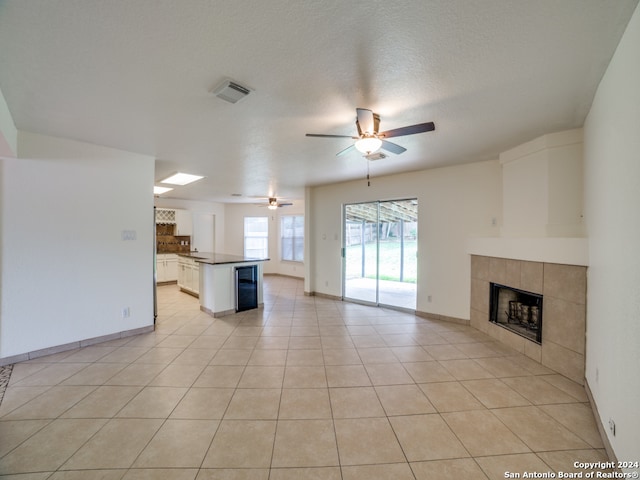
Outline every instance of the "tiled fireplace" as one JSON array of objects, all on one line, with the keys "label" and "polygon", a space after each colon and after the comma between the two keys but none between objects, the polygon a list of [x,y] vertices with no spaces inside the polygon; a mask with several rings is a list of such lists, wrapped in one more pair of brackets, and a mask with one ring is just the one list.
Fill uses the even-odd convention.
[{"label": "tiled fireplace", "polygon": [[543,296],[539,294],[492,282],[490,282],[490,315],[489,320],[493,323],[534,342],[541,344],[542,332]]},{"label": "tiled fireplace", "polygon": [[[471,255],[471,325],[546,366],[581,384],[584,382],[585,354],[586,287],[586,267],[542,262],[518,260],[477,255]],[[540,338],[536,339],[537,329],[531,324],[528,329],[533,334],[528,336],[490,320],[491,283],[503,286],[508,286],[518,292],[525,292],[544,298],[544,329],[540,321]],[[518,318],[518,324],[527,331],[526,325]],[[526,322],[532,324],[530,309]],[[535,301],[519,301],[534,306]],[[540,307],[538,314],[543,313]]]}]

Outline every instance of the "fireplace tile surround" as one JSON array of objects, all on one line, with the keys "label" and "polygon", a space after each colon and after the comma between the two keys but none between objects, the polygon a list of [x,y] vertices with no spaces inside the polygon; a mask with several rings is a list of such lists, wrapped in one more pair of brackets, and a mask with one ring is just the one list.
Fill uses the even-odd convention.
[{"label": "fireplace tile surround", "polygon": [[[471,255],[471,309],[470,324],[475,328],[486,333],[521,353],[579,383],[584,385],[585,353],[587,268],[583,266],[570,265],[500,258],[477,255]],[[489,321],[490,286],[491,282],[539,294],[544,296],[544,324],[541,344],[535,343]]]}]

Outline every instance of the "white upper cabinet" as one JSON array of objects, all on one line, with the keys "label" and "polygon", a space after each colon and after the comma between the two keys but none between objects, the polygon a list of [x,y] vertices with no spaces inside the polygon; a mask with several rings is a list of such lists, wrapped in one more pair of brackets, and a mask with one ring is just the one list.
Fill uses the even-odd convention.
[{"label": "white upper cabinet", "polygon": [[186,235],[193,236],[193,227],[192,212],[188,210],[175,210],[175,214],[177,229],[176,235],[180,235],[181,236]]}]

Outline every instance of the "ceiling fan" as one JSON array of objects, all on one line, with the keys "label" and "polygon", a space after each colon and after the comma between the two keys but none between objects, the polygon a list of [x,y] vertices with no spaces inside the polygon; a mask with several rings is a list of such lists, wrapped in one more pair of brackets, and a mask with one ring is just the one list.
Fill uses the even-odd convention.
[{"label": "ceiling fan", "polygon": [[269,209],[274,210],[280,207],[290,206],[294,204],[290,202],[281,202],[275,197],[259,197],[261,198],[265,198],[268,200],[267,203],[263,203],[257,204],[255,205],[261,206],[265,206]]},{"label": "ceiling fan", "polygon": [[366,156],[372,154],[381,148],[388,151],[399,155],[407,150],[403,147],[385,139],[389,138],[403,136],[427,132],[435,130],[435,126],[433,122],[429,122],[402,127],[382,132],[379,131],[380,116],[368,109],[356,108],[357,115],[356,124],[359,136],[339,135],[311,134],[305,134],[309,137],[342,138],[350,138],[356,140],[354,144],[338,152],[335,156],[340,156],[351,151],[355,148]]}]

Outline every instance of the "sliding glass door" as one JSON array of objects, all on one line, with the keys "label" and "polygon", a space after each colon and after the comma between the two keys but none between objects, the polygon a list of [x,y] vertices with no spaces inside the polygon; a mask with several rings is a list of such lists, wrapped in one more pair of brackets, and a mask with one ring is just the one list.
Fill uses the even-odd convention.
[{"label": "sliding glass door", "polygon": [[344,205],[344,250],[344,262],[343,297],[348,300],[370,304],[390,306],[415,310],[416,304],[417,259],[417,199],[381,201]]},{"label": "sliding glass door", "polygon": [[378,247],[377,241],[378,225],[378,202],[347,205],[344,208],[344,297],[353,300],[377,305]]}]

